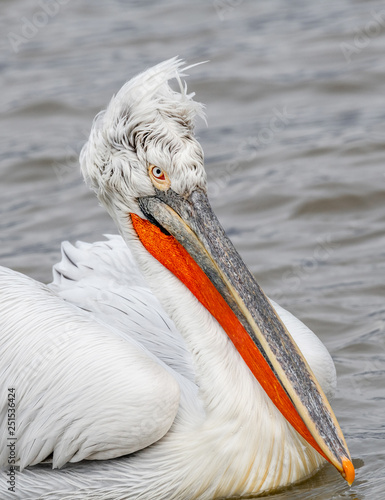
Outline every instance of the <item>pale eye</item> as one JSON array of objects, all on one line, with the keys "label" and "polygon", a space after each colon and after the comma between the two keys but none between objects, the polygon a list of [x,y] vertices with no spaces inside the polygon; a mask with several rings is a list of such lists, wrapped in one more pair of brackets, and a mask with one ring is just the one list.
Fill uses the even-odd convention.
[{"label": "pale eye", "polygon": [[160,190],[165,191],[169,189],[171,184],[170,180],[166,172],[156,165],[150,164],[148,167],[148,171],[150,178],[152,182],[155,187],[156,188]]},{"label": "pale eye", "polygon": [[162,169],[156,166],[154,166],[151,171],[153,176],[157,179],[160,180],[164,180],[165,178],[164,171],[163,173]]}]

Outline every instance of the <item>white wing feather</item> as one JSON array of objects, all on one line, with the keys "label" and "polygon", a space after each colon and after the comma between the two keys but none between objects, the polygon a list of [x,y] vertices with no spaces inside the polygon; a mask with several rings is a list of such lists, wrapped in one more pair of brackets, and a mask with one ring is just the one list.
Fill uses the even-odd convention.
[{"label": "white wing feather", "polygon": [[62,242],[62,261],[53,267],[54,281],[48,286],[65,300],[91,313],[92,317],[117,329],[124,339],[134,339],[167,365],[183,376],[192,381],[195,379],[191,355],[181,335],[149,287],[139,269],[127,245],[121,237],[108,235],[109,240],[90,244],[79,242],[74,246],[67,242]]},{"label": "white wing feather", "polygon": [[[127,334],[123,340],[115,330],[93,320],[82,311],[65,302],[42,284],[8,269],[0,268],[0,321],[1,345],[0,378],[2,382],[0,392],[2,429],[6,428],[8,390],[14,387],[16,395],[16,412],[17,462],[21,468],[38,463],[53,453],[53,467],[60,467],[68,461],[73,462],[93,458],[102,459],[116,457],[146,447],[161,438],[170,428],[177,412],[179,403],[179,386],[168,368],[163,368],[161,362]],[[0,464],[5,467],[8,458],[7,433],[1,432],[0,437]]]}]

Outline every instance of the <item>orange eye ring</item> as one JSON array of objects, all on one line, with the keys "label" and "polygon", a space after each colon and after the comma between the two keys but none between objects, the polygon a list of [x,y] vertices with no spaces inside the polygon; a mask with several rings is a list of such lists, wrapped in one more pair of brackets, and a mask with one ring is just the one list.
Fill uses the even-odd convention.
[{"label": "orange eye ring", "polygon": [[171,182],[166,172],[156,165],[150,164],[148,168],[148,170],[149,176],[154,186],[158,189],[164,191],[168,190],[170,188]]}]

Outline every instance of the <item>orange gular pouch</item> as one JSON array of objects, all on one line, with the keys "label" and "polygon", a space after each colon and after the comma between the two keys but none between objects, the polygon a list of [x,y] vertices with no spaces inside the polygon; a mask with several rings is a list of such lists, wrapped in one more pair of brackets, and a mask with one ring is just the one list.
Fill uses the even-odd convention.
[{"label": "orange gular pouch", "polygon": [[287,394],[281,385],[267,362],[234,313],[203,271],[185,249],[173,236],[164,234],[159,228],[147,220],[143,220],[135,214],[130,214],[134,228],[140,240],[148,252],[179,279],[220,324],[251,371],[272,401],[285,418],[307,442],[325,458],[327,458],[322,451],[310,433]]}]

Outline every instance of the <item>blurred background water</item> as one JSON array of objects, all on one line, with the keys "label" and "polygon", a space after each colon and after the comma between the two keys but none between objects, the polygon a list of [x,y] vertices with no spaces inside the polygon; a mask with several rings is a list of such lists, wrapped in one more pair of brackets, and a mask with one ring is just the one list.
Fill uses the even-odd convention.
[{"label": "blurred background water", "polygon": [[208,126],[198,123],[198,134],[204,148],[212,203],[218,216],[264,290],[315,330],[332,354],[337,367],[339,386],[333,405],[347,439],[357,470],[357,480],[350,489],[329,464],[311,479],[275,495],[273,499],[379,499],[384,497],[385,421],[385,303],[384,298],[385,254],[384,81],[385,65],[385,6],[382,2],[350,0],[311,2],[296,0],[128,1],[6,0],[1,1],[0,202],[0,263],[49,283],[52,265],[60,258],[60,242],[65,239],[93,241],[116,229],[79,177],[78,154],[87,137],[93,117],[129,77],[175,54],[192,63],[208,59],[210,63],[191,69],[188,84],[198,100],[207,104]]}]

